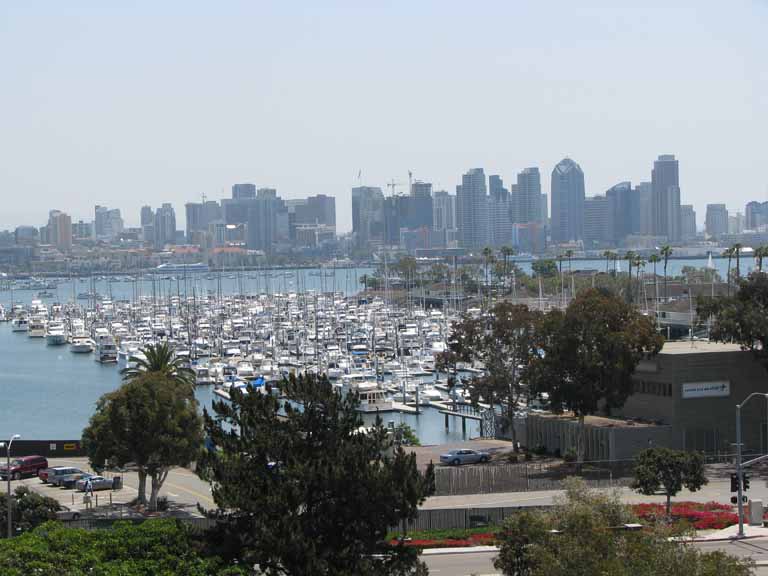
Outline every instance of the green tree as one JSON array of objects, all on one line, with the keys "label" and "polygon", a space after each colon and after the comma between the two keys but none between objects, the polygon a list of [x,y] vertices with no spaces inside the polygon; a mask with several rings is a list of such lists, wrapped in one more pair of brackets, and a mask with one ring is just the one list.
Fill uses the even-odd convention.
[{"label": "green tree", "polygon": [[757,271],[762,273],[763,265],[763,260],[768,254],[768,246],[759,246],[754,250],[754,255],[757,262]]},{"label": "green tree", "polygon": [[148,373],[154,373],[192,387],[195,385],[195,372],[185,366],[185,360],[177,356],[166,341],[156,344],[149,344],[141,349],[144,357],[131,357],[130,362],[136,366],[123,369],[121,373],[124,380],[131,380],[142,376]]},{"label": "green tree", "polygon": [[657,265],[661,260],[660,256],[655,253],[650,255],[648,261],[653,265],[654,285],[654,298],[655,302],[658,302],[658,290],[657,269]]},{"label": "green tree", "polygon": [[[139,480],[138,501],[153,510],[157,509],[157,496],[170,470],[177,466],[186,466],[198,456],[203,443],[201,418],[197,411],[197,402],[189,386],[179,381],[157,372],[149,372],[125,382],[116,391],[103,395],[97,403],[96,409],[83,433],[83,445],[94,468],[99,469],[109,464],[122,467],[130,463],[136,467]],[[150,498],[146,499],[146,479],[151,479]]]},{"label": "green tree", "polygon": [[500,247],[500,252],[502,256],[503,260],[504,268],[504,278],[507,279],[509,278],[511,272],[510,265],[510,259],[515,253],[514,249],[509,246],[504,246]]},{"label": "green tree", "polygon": [[[41,495],[31,491],[25,486],[18,486],[14,491],[11,499],[13,526],[17,532],[25,532],[54,518],[56,512],[62,509],[58,501],[52,498]],[[5,527],[7,522],[7,499],[4,494],[0,499],[0,524],[2,528],[0,538],[5,537],[6,533]]]},{"label": "green tree", "polygon": [[415,553],[403,546],[391,547],[384,541],[389,528],[415,517],[418,507],[433,487],[432,467],[424,475],[417,470],[415,456],[396,446],[380,421],[363,432],[356,394],[340,395],[325,377],[292,376],[281,384],[282,399],[270,394],[242,394],[234,390],[231,403],[214,402],[214,415],[204,414],[206,432],[213,446],[198,463],[198,472],[212,484],[213,498],[221,511],[217,515],[226,520],[215,540],[224,548],[226,557],[233,555],[249,565],[258,564],[267,575],[363,575],[407,573],[419,566]]},{"label": "green tree", "polygon": [[731,248],[736,258],[736,278],[737,282],[741,279],[740,273],[740,255],[743,248],[743,245],[739,243],[735,243]]},{"label": "green tree", "polygon": [[548,322],[543,323],[538,345],[541,352],[530,372],[534,390],[548,393],[554,411],[571,410],[579,419],[581,431],[577,452],[581,460],[584,455],[584,417],[595,413],[600,409],[607,413],[616,408],[621,407],[632,392],[632,375],[641,358],[657,353],[661,348],[664,339],[656,331],[652,320],[610,293],[597,289],[587,289],[579,294],[570,304],[564,313],[548,313]]},{"label": "green tree", "polygon": [[753,563],[749,560],[738,559],[719,552],[707,553],[701,552],[681,539],[670,538],[671,532],[666,526],[649,526],[642,530],[622,530],[624,524],[637,522],[630,509],[620,502],[618,493],[605,494],[585,489],[583,482],[570,481],[568,485],[565,499],[547,512],[523,512],[511,516],[500,535],[501,547],[494,566],[508,576],[658,576],[747,576],[752,573]]},{"label": "green tree", "polygon": [[519,403],[529,392],[529,372],[534,361],[539,355],[537,330],[543,314],[526,306],[502,302],[495,305],[487,316],[475,318],[466,316],[453,326],[452,338],[449,343],[450,351],[454,353],[459,361],[468,362],[481,361],[485,367],[484,375],[472,379],[470,391],[473,404],[477,405],[481,399],[492,405],[501,404],[504,423],[512,434],[513,445],[517,445],[513,419]]},{"label": "green tree", "polygon": [[673,252],[672,246],[665,245],[661,248],[660,252],[664,265],[663,264],[664,282],[664,296],[665,300],[668,300],[668,279],[667,272],[668,262]]},{"label": "green tree", "polygon": [[542,260],[536,260],[532,262],[531,267],[535,275],[545,278],[551,278],[557,275],[558,271],[556,261],[551,259],[544,259]]},{"label": "green tree", "polygon": [[703,456],[699,453],[673,450],[665,447],[643,449],[636,457],[634,471],[635,477],[631,488],[645,495],[654,495],[662,489],[666,497],[666,517],[671,518],[671,498],[677,495],[684,487],[693,492],[697,491],[708,482],[705,473]]},{"label": "green tree", "polygon": [[51,522],[12,540],[0,541],[0,564],[3,576],[25,576],[32,574],[79,576],[147,576],[151,575],[218,576],[242,576],[253,573],[233,566],[225,566],[219,558],[202,555],[201,543],[183,524],[170,520],[149,520],[137,525],[127,522],[116,523],[111,529],[87,530],[66,527],[59,523]]}]

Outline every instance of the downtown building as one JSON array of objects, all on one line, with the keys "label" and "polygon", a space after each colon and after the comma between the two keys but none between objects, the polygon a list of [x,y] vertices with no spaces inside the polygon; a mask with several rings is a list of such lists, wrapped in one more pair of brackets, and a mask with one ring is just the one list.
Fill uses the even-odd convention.
[{"label": "downtown building", "polygon": [[460,247],[472,250],[483,249],[489,243],[488,216],[488,207],[487,188],[485,174],[482,168],[473,168],[462,176],[462,183],[456,187],[456,218]]},{"label": "downtown building", "polygon": [[385,226],[384,195],[380,187],[359,186],[352,188],[352,218],[354,241],[355,247],[359,250],[370,252],[382,246],[385,240]]},{"label": "downtown building", "polygon": [[679,165],[674,155],[660,155],[654,163],[652,174],[652,182],[653,234],[658,237],[665,237],[669,243],[677,243],[681,241],[680,189],[679,180]]},{"label": "downtown building", "polygon": [[718,238],[729,233],[729,215],[725,204],[707,204],[706,208],[705,225],[705,231],[708,236],[712,238]]},{"label": "downtown building", "polygon": [[551,177],[551,220],[550,229],[552,242],[556,244],[574,243],[582,240],[584,227],[585,193],[584,175],[580,166],[570,158],[565,158],[554,167]]}]

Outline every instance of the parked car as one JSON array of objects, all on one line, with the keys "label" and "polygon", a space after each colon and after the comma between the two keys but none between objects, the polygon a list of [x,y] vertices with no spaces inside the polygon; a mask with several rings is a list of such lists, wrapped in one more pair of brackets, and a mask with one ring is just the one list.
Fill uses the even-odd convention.
[{"label": "parked car", "polygon": [[92,475],[81,470],[77,470],[77,471],[69,474],[65,474],[57,477],[56,480],[56,485],[63,488],[68,489],[74,488],[78,480],[89,477]]},{"label": "parked car", "polygon": [[45,479],[43,481],[55,486],[59,486],[59,479],[67,475],[83,472],[77,468],[71,467],[63,467],[58,467],[48,468],[44,473],[39,473],[39,477],[43,479],[43,474],[45,475]]},{"label": "parked car", "polygon": [[[45,457],[33,455],[34,456],[26,456],[13,459],[10,463],[10,477],[14,480],[18,480],[23,477],[36,476],[41,469],[48,468],[48,462]],[[0,479],[6,480],[9,473],[7,466],[4,462],[0,467]]]},{"label": "parked car", "polygon": [[491,457],[489,453],[482,451],[478,451],[470,449],[456,449],[440,455],[440,462],[444,464],[455,465],[481,463],[489,461]]},{"label": "parked car", "polygon": [[84,492],[86,489],[86,484],[90,479],[92,491],[109,490],[113,488],[113,478],[106,478],[102,476],[89,476],[77,480],[75,487],[77,491]]}]

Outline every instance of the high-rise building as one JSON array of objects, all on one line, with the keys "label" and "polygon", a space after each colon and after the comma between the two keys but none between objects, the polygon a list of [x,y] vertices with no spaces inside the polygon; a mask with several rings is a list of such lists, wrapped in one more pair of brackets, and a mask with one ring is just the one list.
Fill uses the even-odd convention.
[{"label": "high-rise building", "polygon": [[34,245],[40,243],[40,236],[38,228],[33,226],[21,225],[14,230],[14,242],[18,245]]},{"label": "high-rise building", "polygon": [[412,182],[408,204],[408,210],[407,227],[411,229],[431,228],[433,219],[433,209],[432,184],[428,182],[418,181]]},{"label": "high-rise building", "polygon": [[540,222],[545,225],[549,222],[548,198],[548,194],[542,192],[540,202],[541,212]]},{"label": "high-rise building", "polygon": [[48,242],[53,245],[60,251],[66,253],[70,252],[72,248],[72,222],[70,216],[58,210],[51,210],[49,213],[48,226]]},{"label": "high-rise building", "polygon": [[94,235],[96,239],[101,239],[105,237],[105,221],[107,217],[108,208],[104,206],[97,205],[95,206],[94,223]]},{"label": "high-rise building", "polygon": [[693,239],[697,236],[696,223],[696,214],[693,205],[681,205],[681,231],[682,241],[688,241]]},{"label": "high-rise building", "polygon": [[768,224],[768,202],[762,202],[752,201],[747,203],[745,209],[745,228],[753,231],[757,231]]},{"label": "high-rise building", "polygon": [[716,238],[728,233],[728,222],[729,218],[728,211],[725,204],[707,204],[706,208],[705,229],[708,236]]},{"label": "high-rise building", "polygon": [[551,179],[551,200],[552,204],[551,227],[552,243],[564,243],[582,240],[583,228],[585,190],[584,175],[580,166],[570,158],[564,158],[553,168]]},{"label": "high-rise building", "polygon": [[332,231],[335,236],[336,219],[335,212],[335,198],[323,194],[301,199],[290,199],[284,201],[288,212],[290,235],[292,241],[297,241],[297,232],[300,228],[305,230],[312,226],[320,226],[323,234],[328,231]]},{"label": "high-rise building", "polygon": [[612,216],[614,213],[613,198],[605,196],[596,196],[584,199],[583,206],[583,240],[585,249],[592,249],[601,248],[613,244],[615,235],[612,224]]},{"label": "high-rise building", "polygon": [[638,233],[637,217],[636,216],[638,208],[637,193],[632,187],[631,182],[626,181],[617,184],[607,190],[605,196],[613,201],[611,205],[613,212],[610,216],[612,223],[614,237],[613,242],[618,245],[629,235]]},{"label": "high-rise building", "polygon": [[151,206],[146,205],[142,207],[140,213],[140,225],[143,227],[147,225],[150,225],[154,223],[154,212]]},{"label": "high-rise building", "polygon": [[176,240],[176,224],[175,211],[173,207],[170,203],[163,203],[161,207],[156,210],[153,234],[154,245],[156,249],[161,250],[168,244],[175,244]]},{"label": "high-rise building", "polygon": [[238,184],[234,184],[232,187],[232,200],[253,200],[256,198],[257,194],[256,186],[251,183],[242,183]]},{"label": "high-rise building", "polygon": [[279,243],[287,243],[290,236],[288,209],[283,200],[277,194],[276,188],[259,188],[255,199],[248,204],[247,241],[248,248],[254,250],[260,250],[268,254],[275,251]]},{"label": "high-rise building", "polygon": [[186,242],[191,244],[194,232],[205,230],[207,230],[207,225],[203,219],[203,203],[190,202],[185,204],[186,228]]},{"label": "high-rise building", "polygon": [[83,240],[92,239],[94,235],[93,232],[93,223],[80,220],[80,221],[72,223],[72,232],[73,242],[75,239],[79,240]]},{"label": "high-rise building", "polygon": [[634,189],[636,195],[637,207],[637,228],[635,229],[633,220],[633,233],[645,236],[654,236],[653,205],[653,199],[652,184],[649,182],[640,182]]},{"label": "high-rise building", "polygon": [[433,192],[433,228],[436,230],[456,230],[455,206],[456,197],[443,190]]},{"label": "high-rise building", "polygon": [[681,238],[680,205],[679,166],[674,155],[660,155],[654,163],[652,174],[652,181],[653,227],[655,236],[666,236],[669,242],[678,242]]},{"label": "high-rise building", "polygon": [[743,233],[745,228],[745,220],[744,216],[741,212],[737,212],[734,214],[729,214],[728,221],[728,234],[733,235],[738,235]]},{"label": "high-rise building", "polygon": [[482,248],[487,245],[489,239],[488,228],[488,203],[486,181],[484,172],[482,168],[473,168],[462,176],[462,184],[457,186],[456,203],[456,217],[460,245],[465,248]]},{"label": "high-rise building", "polygon": [[355,243],[358,248],[367,250],[381,245],[384,241],[385,226],[384,213],[384,196],[380,187],[359,186],[352,188],[352,210],[353,232],[355,236]]},{"label": "high-rise building", "polygon": [[498,175],[489,175],[488,218],[489,245],[495,247],[510,246],[513,239],[513,229],[511,196],[508,189],[504,187],[502,178]]},{"label": "high-rise building", "polygon": [[540,222],[541,216],[541,182],[539,169],[536,167],[529,167],[517,174],[517,182],[513,189],[511,194],[512,212],[512,216],[515,223]]}]

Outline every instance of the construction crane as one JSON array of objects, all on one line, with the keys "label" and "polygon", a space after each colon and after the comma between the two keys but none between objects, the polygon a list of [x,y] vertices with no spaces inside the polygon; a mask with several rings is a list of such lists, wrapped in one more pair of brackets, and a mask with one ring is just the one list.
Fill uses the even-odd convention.
[{"label": "construction crane", "polygon": [[396,188],[397,186],[401,186],[405,184],[406,183],[400,182],[396,182],[394,179],[387,183],[387,186],[390,190],[391,195],[393,196],[397,195]]}]

